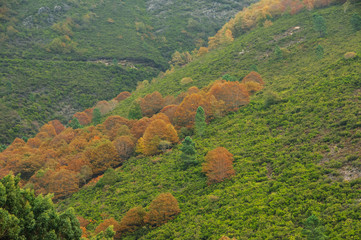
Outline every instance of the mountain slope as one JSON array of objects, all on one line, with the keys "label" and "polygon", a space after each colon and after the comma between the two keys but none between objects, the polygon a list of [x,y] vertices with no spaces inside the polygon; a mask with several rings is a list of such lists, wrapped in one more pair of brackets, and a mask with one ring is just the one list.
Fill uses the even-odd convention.
[{"label": "mountain slope", "polygon": [[[161,70],[166,69],[171,56],[175,50],[189,51],[202,44],[212,35],[234,14],[253,1],[224,1],[216,3],[208,0],[175,2],[154,0],[96,1],[67,0],[61,1],[47,0],[43,1],[9,0],[0,2],[0,54],[2,58],[0,68],[0,104],[5,111],[0,117],[0,144],[8,145],[17,137],[26,139],[32,136],[41,125],[56,118],[61,118],[63,124],[67,123],[75,112],[94,105],[97,100],[109,100],[122,91],[134,89],[137,82],[154,77]],[[90,88],[84,87],[85,83],[105,91],[94,93]],[[120,67],[109,67],[90,64],[100,62],[109,65],[117,65]],[[34,95],[38,100],[29,100]],[[65,87],[67,93],[62,93]],[[133,69],[119,69],[123,67]]]},{"label": "mountain slope", "polygon": [[[180,169],[178,148],[159,156],[132,158],[116,171],[112,181],[106,186],[88,186],[60,204],[59,208],[73,206],[80,216],[98,221],[111,217],[120,220],[129,209],[139,205],[145,207],[161,192],[171,192],[178,200],[182,213],[174,220],[158,228],[142,228],[132,234],[127,235],[122,239],[218,239],[223,235],[240,239],[261,239],[266,238],[305,239],[302,230],[305,226],[305,220],[313,214],[320,219],[330,239],[351,239],[360,236],[360,161],[360,141],[361,61],[359,56],[351,59],[346,59],[342,56],[347,52],[361,53],[359,42],[361,31],[355,32],[349,23],[352,15],[360,12],[360,5],[354,4],[346,13],[341,5],[310,12],[306,11],[294,16],[283,16],[267,28],[259,27],[235,40],[232,44],[215,50],[195,60],[183,68],[178,69],[162,78],[154,79],[148,87],[140,88],[129,98],[123,101],[112,114],[128,115],[130,103],[139,97],[154,91],[175,95],[193,85],[203,87],[227,73],[241,80],[255,64],[266,83],[265,89],[251,98],[251,103],[235,113],[211,122],[208,126],[204,137],[195,137],[198,165],[185,170]],[[227,148],[234,155],[236,176],[222,183],[208,186],[201,165],[207,152],[219,146]],[[313,28],[313,13],[324,16],[329,34],[324,38],[319,38],[319,33]],[[194,82],[182,86],[180,82],[183,77],[191,77]],[[319,57],[316,51],[318,44],[324,48],[324,55]],[[278,46],[283,54],[281,60],[275,53]],[[87,228],[92,231],[97,224],[93,222]]]}]

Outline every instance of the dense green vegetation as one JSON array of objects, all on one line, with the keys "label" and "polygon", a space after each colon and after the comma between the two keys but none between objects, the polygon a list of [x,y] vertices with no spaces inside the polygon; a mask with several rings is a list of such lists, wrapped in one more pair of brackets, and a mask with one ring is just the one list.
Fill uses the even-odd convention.
[{"label": "dense green vegetation", "polygon": [[68,240],[79,239],[81,235],[81,230],[73,209],[68,209],[64,212],[59,214],[55,209],[54,205],[51,199],[51,195],[44,196],[40,195],[35,197],[34,192],[28,189],[24,190],[19,187],[20,177],[15,177],[12,175],[8,175],[0,180],[0,239],[30,239],[34,240],[49,239],[64,239]]},{"label": "dense green vegetation", "polygon": [[0,64],[1,71],[0,76],[0,104],[1,108],[0,127],[0,144],[8,144],[12,142],[15,137],[30,137],[45,123],[53,119],[57,119],[61,121],[65,124],[75,112],[81,111],[86,108],[93,107],[98,101],[113,98],[121,91],[134,89],[138,80],[149,78],[155,75],[157,70],[149,67],[137,66],[139,69],[125,68],[118,66],[105,66],[105,64],[70,61],[56,61],[1,59]]},{"label": "dense green vegetation", "polygon": [[[238,38],[229,46],[212,51],[189,64],[138,88],[131,97],[123,101],[112,114],[127,116],[132,101],[153,91],[175,95],[193,85],[200,87],[207,86],[210,82],[227,74],[240,79],[256,68],[266,82],[265,89],[252,97],[251,103],[237,112],[213,121],[207,126],[203,136],[193,136],[197,153],[197,164],[183,168],[179,160],[182,152],[176,147],[162,155],[150,157],[133,157],[120,168],[112,172],[114,180],[104,185],[87,186],[60,204],[60,208],[71,206],[84,218],[96,220],[87,226],[91,231],[104,219],[112,217],[119,221],[129,209],[138,206],[146,207],[161,192],[171,192],[178,201],[182,212],[171,222],[157,228],[144,227],[133,233],[126,235],[123,239],[218,239],[224,235],[238,239],[263,239],[267,238],[302,239],[311,236],[327,236],[331,239],[352,239],[361,235],[360,210],[361,185],[359,177],[361,155],[359,148],[361,137],[360,107],[361,101],[361,50],[359,44],[361,31],[355,31],[350,22],[353,15],[361,12],[360,5],[354,4],[345,12],[341,5],[310,12],[306,11],[294,16],[285,15],[266,28],[260,27]],[[209,186],[201,165],[207,152],[219,146],[224,147],[234,155],[235,176],[229,180]],[[320,33],[314,29],[314,12],[324,18],[328,34],[320,39]],[[184,77],[191,77],[194,81],[187,85],[179,84]],[[358,56],[348,59],[342,56],[347,52],[357,52]],[[273,50],[277,47],[281,48],[282,58],[278,58]],[[316,50],[319,45],[323,48],[322,56]]]},{"label": "dense green vegetation", "polygon": [[154,0],[96,1],[68,0],[60,1],[48,0],[33,2],[23,1],[7,1],[3,4],[1,12],[6,12],[1,18],[2,22],[0,30],[1,38],[0,37],[1,54],[10,57],[19,56],[27,58],[37,58],[46,59],[50,58],[73,59],[126,59],[151,63],[165,68],[169,57],[176,49],[182,51],[191,50],[195,47],[197,40],[201,44],[238,11],[254,1],[245,1],[239,2],[231,0],[219,2],[216,6],[211,0],[185,1],[176,4],[172,2],[165,4],[161,1]]}]

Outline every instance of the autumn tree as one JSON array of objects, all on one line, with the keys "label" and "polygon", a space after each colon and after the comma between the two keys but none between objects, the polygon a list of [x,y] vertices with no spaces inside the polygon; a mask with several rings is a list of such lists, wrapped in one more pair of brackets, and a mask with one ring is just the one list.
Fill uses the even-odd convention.
[{"label": "autumn tree", "polygon": [[237,82],[216,81],[212,86],[208,93],[212,94],[219,101],[223,101],[225,105],[226,111],[234,111],[238,110],[240,106],[245,105],[249,103],[249,95],[244,84]]},{"label": "autumn tree", "polygon": [[149,207],[149,211],[147,213],[144,218],[144,222],[149,225],[153,227],[158,227],[175,218],[175,216],[179,214],[181,211],[179,207],[177,199],[170,193],[162,193],[156,198],[152,201]]},{"label": "autumn tree", "polygon": [[49,124],[53,125],[53,126],[55,130],[57,135],[61,133],[64,129],[65,131],[65,128],[63,124],[58,120],[52,120],[54,121],[50,121]]},{"label": "autumn tree", "polygon": [[[105,220],[97,226],[94,232],[96,234],[98,234],[102,232],[105,233],[110,226],[113,226],[113,228],[115,232],[117,231],[119,227],[119,223],[113,218],[110,218]],[[113,237],[114,235],[116,233],[113,233]]]},{"label": "autumn tree", "polygon": [[262,89],[264,84],[264,82],[260,74],[254,71],[251,71],[248,75],[243,78],[241,83],[243,83],[246,87],[247,91],[252,94]]},{"label": "autumn tree", "polygon": [[197,111],[195,117],[195,131],[198,136],[202,136],[205,130],[206,126],[206,119],[204,110],[200,105],[197,109]]},{"label": "autumn tree", "polygon": [[119,232],[116,234],[116,238],[120,238],[120,234],[130,233],[135,231],[141,227],[145,225],[144,218],[146,214],[145,210],[140,206],[131,209],[127,212],[121,220],[119,224]]},{"label": "autumn tree", "polygon": [[189,52],[185,52],[181,53],[177,51],[176,50],[172,56],[172,60],[169,63],[173,65],[183,66],[192,61],[192,57],[190,53]]},{"label": "autumn tree", "polygon": [[163,113],[168,116],[169,120],[173,123],[175,123],[175,113],[177,109],[178,105],[169,105],[167,106],[166,106],[159,112]]},{"label": "autumn tree", "polygon": [[168,123],[161,119],[157,119],[153,121],[152,121],[147,128],[143,136],[144,146],[143,153],[146,155],[152,155],[158,153],[160,149],[159,150],[159,145],[162,140],[164,141],[168,141],[173,144],[177,142],[178,142],[178,136],[176,131],[171,123]]},{"label": "autumn tree", "polygon": [[145,97],[140,99],[140,105],[142,112],[143,116],[151,117],[153,115],[157,113],[163,108],[164,104],[164,100],[162,96],[159,92],[156,91],[151,94],[146,95]]},{"label": "autumn tree", "polygon": [[182,143],[182,145],[180,149],[181,150],[180,159],[179,159],[181,164],[183,167],[183,169],[185,169],[189,168],[187,167],[196,163],[196,153],[195,144],[192,139],[188,136],[187,136]]},{"label": "autumn tree", "polygon": [[47,186],[46,190],[50,193],[54,193],[54,199],[61,199],[66,197],[78,191],[79,187],[79,182],[78,175],[76,172],[65,169],[61,169],[59,170],[54,172],[49,170],[43,179],[43,181],[46,181]]},{"label": "autumn tree", "polygon": [[78,112],[74,114],[73,117],[77,119],[78,119],[79,123],[82,125],[86,125],[90,124],[92,119],[91,118],[89,115],[84,112]]},{"label": "autumn tree", "polygon": [[124,92],[119,93],[114,99],[119,102],[124,100],[131,96],[131,93],[126,91],[122,91]]},{"label": "autumn tree", "polygon": [[176,125],[179,127],[183,126],[188,128],[192,128],[194,124],[196,112],[199,106],[202,106],[205,111],[209,117],[211,114],[211,101],[210,101],[203,95],[198,93],[194,93],[185,97],[181,104],[178,107],[174,115]]},{"label": "autumn tree", "polygon": [[143,117],[135,123],[131,129],[131,132],[133,136],[137,139],[138,139],[143,136],[144,133],[149,124],[152,120],[147,117]]},{"label": "autumn tree", "polygon": [[124,160],[129,158],[133,153],[135,148],[135,145],[131,137],[129,136],[119,136],[121,137],[117,137],[113,142],[113,144],[118,154],[119,158],[124,159]]},{"label": "autumn tree", "polygon": [[88,147],[86,151],[85,150],[85,155],[88,159],[94,175],[98,175],[102,173],[107,169],[110,167],[114,167],[118,165],[120,161],[117,151],[113,144],[108,140],[103,140],[96,143],[95,142],[95,146]]},{"label": "autumn tree", "polygon": [[222,147],[219,147],[215,149],[208,152],[205,158],[205,162],[203,165],[202,171],[205,173],[208,178],[208,184],[211,184],[220,182],[235,175],[235,172],[233,168],[233,156],[226,148]]}]

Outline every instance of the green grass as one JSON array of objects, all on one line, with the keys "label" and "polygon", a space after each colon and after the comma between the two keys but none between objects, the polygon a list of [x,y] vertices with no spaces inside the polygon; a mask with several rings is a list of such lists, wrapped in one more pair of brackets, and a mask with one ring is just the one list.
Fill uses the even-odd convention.
[{"label": "green grass", "polygon": [[[313,214],[321,220],[330,239],[357,239],[361,234],[360,213],[361,183],[357,174],[361,169],[361,154],[359,150],[361,126],[360,118],[361,90],[361,50],[359,44],[361,32],[353,32],[349,20],[354,12],[360,12],[360,5],[354,5],[352,9],[345,13],[340,5],[316,11],[326,19],[328,30],[328,37],[320,39],[312,24],[312,12],[304,12],[294,16],[283,16],[268,28],[258,28],[237,39],[230,45],[211,52],[169,75],[155,80],[148,86],[133,93],[132,97],[122,102],[112,114],[127,116],[129,103],[139,97],[156,90],[165,95],[169,94],[176,95],[190,86],[180,86],[179,81],[184,77],[191,77],[195,86],[202,87],[227,73],[241,79],[255,63],[266,84],[265,89],[253,96],[249,105],[209,124],[203,137],[195,137],[198,165],[183,171],[178,163],[180,152],[177,147],[165,154],[152,157],[133,157],[117,170],[119,181],[104,187],[86,187],[60,204],[59,208],[72,206],[80,216],[99,221],[110,216],[118,220],[131,208],[139,205],[146,207],[160,192],[171,192],[178,200],[182,213],[174,220],[156,229],[143,228],[123,239],[218,239],[223,235],[240,239],[304,239],[302,232],[305,220]],[[218,146],[226,147],[234,156],[236,176],[222,183],[207,186],[207,180],[201,169],[205,154]],[[300,26],[302,30],[279,40],[282,33],[296,26]],[[283,60],[276,60],[273,53],[276,46],[282,47],[284,54]],[[282,99],[272,106],[266,103],[270,92]],[[326,51],[322,60],[317,59],[316,48],[320,43]],[[357,51],[359,56],[350,60],[343,59],[343,53]],[[98,224],[91,224],[88,228],[92,230]]]}]

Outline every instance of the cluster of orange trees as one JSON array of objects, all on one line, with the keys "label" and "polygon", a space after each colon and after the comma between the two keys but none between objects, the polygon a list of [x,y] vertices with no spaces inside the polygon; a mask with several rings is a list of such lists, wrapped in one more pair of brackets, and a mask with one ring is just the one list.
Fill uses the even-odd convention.
[{"label": "cluster of orange trees", "polygon": [[[250,94],[261,89],[263,84],[261,76],[257,72],[252,72],[241,81],[230,82],[223,80],[217,80],[212,84],[200,90],[196,87],[192,87],[175,98],[171,96],[163,97],[160,93],[156,92],[145,96],[138,101],[144,117],[138,120],[131,120],[116,115],[108,117],[103,123],[76,129],[70,127],[66,128],[57,119],[42,126],[38,134],[26,142],[17,138],[7,149],[0,154],[0,177],[5,176],[11,171],[15,174],[21,174],[23,183],[34,189],[37,194],[55,193],[55,200],[63,198],[75,192],[90,179],[102,174],[109,168],[118,167],[136,152],[146,155],[154,155],[170,148],[179,141],[178,133],[181,128],[193,128],[197,108],[201,106],[204,110],[208,121],[218,116],[222,116],[230,111],[235,111],[240,107],[248,103]],[[81,124],[90,124],[92,108],[76,114]],[[130,93],[122,92],[114,101],[120,101],[128,97]],[[97,105],[106,106],[106,111],[108,105],[103,103]]]},{"label": "cluster of orange trees", "polygon": [[316,8],[324,7],[339,2],[345,2],[345,0],[262,0],[249,7],[245,8],[241,11],[232,19],[228,22],[217,32],[215,36],[209,38],[208,49],[202,47],[199,51],[199,55],[201,55],[209,49],[214,49],[221,45],[229,43],[233,41],[233,37],[236,37],[249,30],[259,25],[268,26],[272,24],[272,19],[276,18],[287,13],[292,14],[296,14],[306,9],[309,10]]},{"label": "cluster of orange trees", "polygon": [[[109,226],[113,226],[116,233],[115,235],[115,239],[119,239],[124,235],[135,231],[144,226],[154,227],[158,227],[175,218],[181,211],[179,207],[177,199],[170,193],[162,193],[153,200],[150,204],[147,211],[142,206],[135,207],[129,210],[119,222],[112,218],[107,219],[98,225],[94,232],[95,236],[96,235],[103,231],[104,232]],[[86,228],[90,221],[85,219],[81,217],[78,217],[83,233],[84,238],[90,237],[90,235]]]}]

